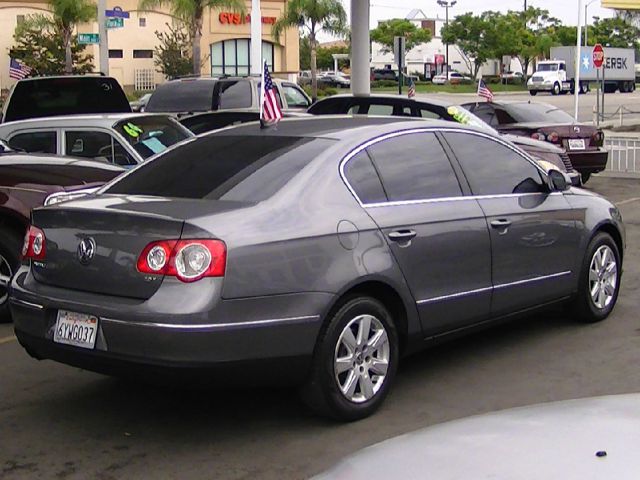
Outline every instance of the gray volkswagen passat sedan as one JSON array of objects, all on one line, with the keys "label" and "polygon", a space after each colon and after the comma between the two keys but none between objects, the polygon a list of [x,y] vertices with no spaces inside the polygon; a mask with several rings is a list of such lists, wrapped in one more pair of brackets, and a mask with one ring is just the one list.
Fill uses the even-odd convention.
[{"label": "gray volkswagen passat sedan", "polygon": [[391,387],[400,358],[441,339],[555,302],[568,302],[577,318],[589,322],[602,320],[612,312],[619,291],[625,234],[619,211],[609,201],[585,190],[569,188],[561,172],[545,172],[521,150],[491,134],[446,122],[405,121],[394,118],[317,117],[282,121],[276,128],[261,130],[257,124],[245,124],[202,136],[176,146],[107,185],[99,195],[34,210],[24,249],[25,262],[11,284],[11,306],[17,337],[30,354],[101,372],[214,370],[254,381],[285,381],[303,384],[303,398],[317,411],[344,420],[360,419],[376,411]]}]

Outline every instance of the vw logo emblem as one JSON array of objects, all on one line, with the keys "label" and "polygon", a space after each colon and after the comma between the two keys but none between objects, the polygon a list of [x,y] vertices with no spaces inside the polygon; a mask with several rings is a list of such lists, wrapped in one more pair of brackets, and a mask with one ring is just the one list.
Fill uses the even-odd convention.
[{"label": "vw logo emblem", "polygon": [[576,126],[574,126],[573,129],[574,133],[580,133],[580,127]]},{"label": "vw logo emblem", "polygon": [[88,265],[91,261],[95,255],[96,249],[96,243],[94,239],[90,237],[86,237],[80,241],[77,250],[77,256],[80,263],[84,265]]}]

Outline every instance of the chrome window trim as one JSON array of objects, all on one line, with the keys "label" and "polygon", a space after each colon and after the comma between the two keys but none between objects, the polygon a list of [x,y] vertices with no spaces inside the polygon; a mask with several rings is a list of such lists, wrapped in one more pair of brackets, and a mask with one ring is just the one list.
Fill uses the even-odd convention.
[{"label": "chrome window trim", "polygon": [[176,324],[148,322],[128,321],[110,318],[100,318],[100,321],[110,323],[138,327],[146,327],[161,328],[182,331],[193,331],[214,330],[228,328],[243,328],[255,326],[265,326],[310,321],[319,319],[320,315],[312,315],[310,316],[287,317],[285,318],[226,323],[204,324]]},{"label": "chrome window trim", "polygon": [[561,192],[557,192],[545,193],[536,192],[532,193],[510,194],[482,195],[474,195],[455,197],[444,197],[431,199],[398,201],[361,204],[362,208],[376,208],[392,206],[397,206],[419,204],[472,200],[482,200],[508,198],[517,198],[534,195],[556,196],[564,194]]},{"label": "chrome window trim", "polygon": [[[379,202],[372,204],[363,203],[356,193],[346,177],[345,170],[346,164],[353,158],[364,150],[377,143],[401,136],[422,133],[460,133],[473,135],[482,137],[500,144],[508,148],[535,167],[545,178],[547,174],[536,161],[529,157],[524,151],[502,139],[480,131],[453,127],[440,126],[438,127],[426,127],[403,130],[383,134],[357,146],[344,156],[339,165],[339,172],[342,179],[345,184],[358,203],[364,208],[375,206],[392,206],[424,203],[438,201],[447,201],[467,199],[496,198],[515,197],[513,196],[549,194],[543,193],[505,194],[501,194],[477,196],[471,195],[465,196],[430,198],[401,201],[397,201]],[[562,192],[550,192],[552,194]]]},{"label": "chrome window trim", "polygon": [[39,304],[30,302],[16,298],[14,298],[10,297],[9,301],[14,304],[23,306],[35,309],[42,310],[44,309],[44,306]]},{"label": "chrome window trim", "polygon": [[420,300],[416,301],[416,304],[420,305],[442,301],[489,291],[506,288],[513,286],[521,285],[559,277],[568,275],[572,273],[572,271],[565,271],[552,274],[539,276],[531,278],[508,283],[466,291]]}]

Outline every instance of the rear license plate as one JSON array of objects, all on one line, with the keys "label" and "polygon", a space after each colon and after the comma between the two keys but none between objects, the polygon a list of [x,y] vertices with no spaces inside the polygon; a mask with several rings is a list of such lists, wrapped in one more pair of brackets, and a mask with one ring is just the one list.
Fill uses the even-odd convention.
[{"label": "rear license plate", "polygon": [[583,139],[569,139],[568,141],[568,145],[570,150],[584,150],[585,148],[585,140]]},{"label": "rear license plate", "polygon": [[98,322],[98,318],[91,315],[61,310],[59,310],[54,335],[54,342],[71,345],[83,348],[90,349],[94,348],[97,334]]}]

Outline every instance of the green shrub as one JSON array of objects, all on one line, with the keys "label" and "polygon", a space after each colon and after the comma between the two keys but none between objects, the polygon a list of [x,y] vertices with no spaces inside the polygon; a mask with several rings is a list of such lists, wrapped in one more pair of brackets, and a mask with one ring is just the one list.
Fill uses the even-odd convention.
[{"label": "green shrub", "polygon": [[398,82],[391,80],[373,80],[375,81],[371,81],[371,88],[390,87],[397,87],[398,83]]}]

